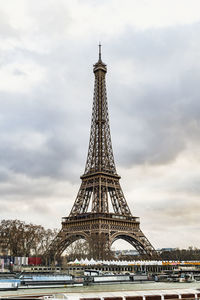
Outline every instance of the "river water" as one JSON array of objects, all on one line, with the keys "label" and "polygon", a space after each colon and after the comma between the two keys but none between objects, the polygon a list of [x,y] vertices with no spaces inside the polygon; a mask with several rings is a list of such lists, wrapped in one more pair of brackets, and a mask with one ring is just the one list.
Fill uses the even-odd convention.
[{"label": "river water", "polygon": [[158,282],[148,282],[144,283],[128,283],[112,284],[94,285],[78,287],[53,288],[31,289],[20,289],[16,291],[0,291],[0,298],[4,296],[4,297],[20,295],[41,295],[56,294],[58,295],[63,293],[68,294],[75,293],[100,292],[104,292],[127,291],[134,291],[138,290],[142,291],[147,290],[155,290],[178,289],[200,289],[200,282],[186,283],[182,283],[176,282],[178,283]]}]

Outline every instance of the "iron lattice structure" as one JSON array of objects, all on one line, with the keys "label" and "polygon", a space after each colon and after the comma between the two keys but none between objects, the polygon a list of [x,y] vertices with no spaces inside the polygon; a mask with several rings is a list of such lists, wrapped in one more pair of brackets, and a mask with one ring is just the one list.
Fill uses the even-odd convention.
[{"label": "iron lattice structure", "polygon": [[112,147],[109,120],[105,78],[107,69],[101,58],[101,46],[99,46],[99,60],[94,66],[93,70],[95,77],[93,105],[90,137],[88,154],[84,173],[81,177],[82,182],[76,199],[68,217],[64,217],[62,223],[62,228],[48,250],[49,257],[55,258],[60,255],[70,244],[78,239],[83,238],[89,242],[92,258],[105,259],[113,242],[119,239],[124,239],[134,246],[139,253],[149,258],[157,256],[155,250],[143,233],[140,228],[139,218],[132,216],[131,212],[125,198],[119,182],[120,177],[117,173],[115,165]]}]

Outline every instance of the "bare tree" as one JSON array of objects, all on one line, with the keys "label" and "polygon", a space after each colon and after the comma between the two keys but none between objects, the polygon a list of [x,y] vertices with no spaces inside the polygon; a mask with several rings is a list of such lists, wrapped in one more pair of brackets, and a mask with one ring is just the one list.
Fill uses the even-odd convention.
[{"label": "bare tree", "polygon": [[46,229],[40,225],[28,224],[19,220],[2,220],[0,223],[0,245],[2,245],[2,248],[6,249],[9,254],[13,256],[27,256],[34,255],[32,256],[42,255],[46,250],[51,242],[57,234],[57,230]]},{"label": "bare tree", "polygon": [[87,241],[82,239],[80,239],[71,244],[65,251],[65,257],[67,261],[73,261],[77,258],[78,259],[85,258],[89,256],[89,245]]}]

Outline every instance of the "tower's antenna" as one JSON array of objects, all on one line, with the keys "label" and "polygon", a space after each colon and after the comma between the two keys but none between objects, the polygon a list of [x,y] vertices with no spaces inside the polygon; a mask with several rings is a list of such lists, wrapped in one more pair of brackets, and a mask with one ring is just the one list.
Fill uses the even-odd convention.
[{"label": "tower's antenna", "polygon": [[99,61],[101,61],[101,46],[102,46],[100,42],[99,43],[98,47],[99,45]]}]

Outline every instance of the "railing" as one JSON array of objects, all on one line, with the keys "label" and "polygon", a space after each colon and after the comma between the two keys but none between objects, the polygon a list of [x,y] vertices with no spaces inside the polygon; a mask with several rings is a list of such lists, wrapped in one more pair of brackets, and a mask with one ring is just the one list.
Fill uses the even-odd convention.
[{"label": "railing", "polygon": [[[94,298],[89,297],[79,298],[79,300],[172,300],[176,299],[193,300],[200,300],[200,294],[192,294],[194,296],[191,296],[191,294],[163,294],[165,295],[147,295],[121,296],[100,297],[92,297]],[[188,295],[190,296],[188,297],[187,297]]]},{"label": "railing", "polygon": [[108,218],[118,220],[124,220],[133,221],[137,223],[139,223],[139,219],[138,217],[128,216],[112,214],[100,213],[87,213],[83,214],[80,214],[76,216],[68,217],[64,217],[62,218],[62,222],[72,221],[81,220],[89,219],[100,218]]}]

